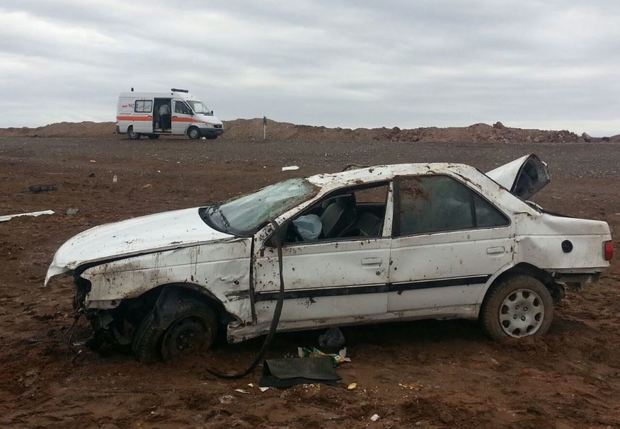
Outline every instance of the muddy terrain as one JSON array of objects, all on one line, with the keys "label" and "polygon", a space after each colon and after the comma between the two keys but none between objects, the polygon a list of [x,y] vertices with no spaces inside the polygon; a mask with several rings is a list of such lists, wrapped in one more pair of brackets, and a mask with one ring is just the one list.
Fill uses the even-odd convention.
[{"label": "muddy terrain", "polygon": [[[560,143],[477,142],[426,143],[416,138],[306,139],[299,137],[256,142],[251,136],[210,141],[164,138],[157,140],[130,141],[107,134],[88,138],[0,137],[0,215],[52,208],[56,215],[15,219],[0,224],[0,427],[125,428],[157,427],[254,428],[473,428],[620,428],[620,257],[597,284],[581,292],[569,293],[558,309],[549,334],[542,340],[500,345],[487,339],[475,321],[427,321],[344,328],[351,362],[338,370],[344,382],[336,386],[312,385],[262,392],[257,389],[260,367],[241,380],[227,381],[210,376],[205,367],[233,370],[247,365],[261,346],[260,339],[236,345],[218,344],[212,353],[171,365],[159,364],[144,366],[122,352],[74,354],[66,345],[66,332],[72,321],[72,284],[64,280],[42,289],[45,272],[57,247],[72,235],[98,224],[171,209],[197,206],[246,192],[280,179],[326,171],[337,171],[346,165],[428,161],[460,161],[487,170],[532,151],[549,163],[553,181],[535,200],[551,211],[608,221],[615,231],[620,231],[620,142],[587,143],[578,138]],[[277,335],[268,357],[295,355],[297,346],[315,346],[320,331]],[[55,185],[54,191],[34,193],[27,188],[32,185]],[[281,172],[284,165],[300,165],[300,171]],[[67,215],[68,208],[80,209],[76,215]],[[358,383],[355,391],[345,388],[351,382]],[[381,417],[373,423],[369,418],[375,413]]]}]

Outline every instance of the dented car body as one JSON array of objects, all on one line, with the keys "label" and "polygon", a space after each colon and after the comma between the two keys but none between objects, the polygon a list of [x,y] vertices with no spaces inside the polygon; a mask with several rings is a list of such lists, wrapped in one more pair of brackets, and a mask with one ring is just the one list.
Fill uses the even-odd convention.
[{"label": "dented car body", "polygon": [[[277,331],[424,318],[481,318],[492,337],[519,337],[543,334],[551,322],[553,303],[562,298],[565,286],[593,281],[609,266],[612,251],[610,229],[606,223],[551,214],[527,200],[550,181],[547,166],[534,155],[528,155],[485,174],[468,165],[444,163],[384,165],[285,181],[225,203],[146,216],[93,228],[70,239],[57,250],[45,281],[62,274],[72,274],[76,281],[76,308],[90,319],[97,334],[109,340],[134,345],[144,337],[145,319],[157,320],[158,337],[149,347],[160,347],[167,331],[184,315],[178,308],[208,308],[233,343],[267,333],[278,297],[279,281],[277,242],[281,242],[285,300]],[[181,339],[174,337],[174,346],[184,348]]]}]

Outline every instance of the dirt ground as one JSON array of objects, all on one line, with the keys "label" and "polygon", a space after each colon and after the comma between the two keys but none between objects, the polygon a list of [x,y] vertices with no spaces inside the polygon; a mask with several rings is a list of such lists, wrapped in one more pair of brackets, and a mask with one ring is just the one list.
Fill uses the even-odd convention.
[{"label": "dirt ground", "polygon": [[[487,339],[475,321],[427,321],[344,328],[351,362],[338,370],[344,381],[337,386],[313,385],[261,392],[256,388],[260,368],[241,380],[223,381],[208,374],[206,366],[230,370],[246,366],[260,347],[260,339],[236,345],[219,344],[211,354],[174,364],[139,365],[130,355],[116,353],[103,356],[86,351],[76,359],[65,344],[65,334],[71,323],[72,286],[68,280],[42,289],[45,272],[57,247],[74,234],[98,224],[171,209],[197,206],[245,192],[284,178],[340,169],[345,165],[427,161],[461,161],[486,170],[533,151],[549,163],[554,180],[535,200],[550,210],[572,215],[607,220],[615,231],[620,231],[620,143],[541,143],[531,144],[435,143],[376,141],[274,141],[266,142],[170,139],[130,141],[113,137],[88,139],[0,137],[0,214],[52,209],[58,214],[0,222],[0,427],[127,428],[153,427],[264,428],[408,428],[620,428],[620,261],[618,257],[599,283],[579,293],[570,293],[558,307],[552,328],[545,339],[514,344],[497,344]],[[295,354],[297,346],[315,346],[319,332],[279,334],[267,356],[276,357]],[[29,185],[56,184],[56,192],[31,193]],[[300,171],[282,173],[282,165],[300,165]],[[79,208],[76,216],[65,215],[67,208]],[[356,381],[358,388],[349,392],[345,385]],[[381,417],[375,423],[369,419],[375,413]]]}]

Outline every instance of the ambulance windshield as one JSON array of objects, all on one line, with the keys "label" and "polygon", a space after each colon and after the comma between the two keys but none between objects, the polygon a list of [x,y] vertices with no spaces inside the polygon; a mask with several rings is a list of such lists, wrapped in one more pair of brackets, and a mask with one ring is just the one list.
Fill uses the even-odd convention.
[{"label": "ambulance windshield", "polygon": [[203,103],[201,101],[189,100],[188,101],[193,111],[197,114],[202,114],[212,116],[213,114],[211,110]]}]

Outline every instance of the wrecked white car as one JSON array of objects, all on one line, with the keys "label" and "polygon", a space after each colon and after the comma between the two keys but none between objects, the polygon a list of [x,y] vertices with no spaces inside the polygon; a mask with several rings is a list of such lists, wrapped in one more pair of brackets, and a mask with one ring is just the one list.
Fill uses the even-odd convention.
[{"label": "wrecked white car", "polygon": [[[89,318],[98,342],[110,341],[131,346],[139,360],[170,359],[197,345],[209,346],[220,328],[225,330],[229,342],[237,342],[267,333],[279,298],[283,304],[277,331],[309,329],[397,320],[458,318],[477,319],[493,339],[544,335],[552,322],[554,306],[563,296],[566,285],[592,282],[608,267],[613,251],[609,226],[604,222],[550,214],[528,199],[550,181],[546,164],[530,154],[485,174],[468,165],[444,163],[386,165],[287,180],[224,203],[146,216],[93,228],[70,239],[56,252],[45,281],[62,274],[73,274],[76,286],[75,308]],[[280,292],[280,261],[285,291]]]}]

